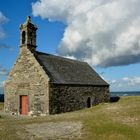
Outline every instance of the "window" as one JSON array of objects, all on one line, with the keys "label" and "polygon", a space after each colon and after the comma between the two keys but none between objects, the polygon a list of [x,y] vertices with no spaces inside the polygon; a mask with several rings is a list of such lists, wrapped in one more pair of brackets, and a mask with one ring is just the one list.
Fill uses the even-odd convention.
[{"label": "window", "polygon": [[32,46],[33,40],[32,42],[33,38],[33,35],[31,31],[29,34],[30,41],[29,39],[29,44],[31,44]]},{"label": "window", "polygon": [[22,44],[25,44],[26,38],[26,34],[24,30],[22,33]]}]

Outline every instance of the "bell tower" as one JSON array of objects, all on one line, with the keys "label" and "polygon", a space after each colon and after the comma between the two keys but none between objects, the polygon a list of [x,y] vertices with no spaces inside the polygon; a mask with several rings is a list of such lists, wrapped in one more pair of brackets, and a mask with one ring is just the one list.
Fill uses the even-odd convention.
[{"label": "bell tower", "polygon": [[20,25],[20,45],[21,49],[23,47],[27,47],[31,52],[35,51],[37,46],[36,45],[36,32],[37,28],[36,25],[34,25],[31,21],[31,20],[30,16],[28,16],[25,23]]}]

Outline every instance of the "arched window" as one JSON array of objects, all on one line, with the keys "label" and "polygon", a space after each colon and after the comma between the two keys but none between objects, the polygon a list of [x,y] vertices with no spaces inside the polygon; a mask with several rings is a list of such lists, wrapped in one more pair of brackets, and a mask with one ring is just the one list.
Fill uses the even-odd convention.
[{"label": "arched window", "polygon": [[31,44],[32,46],[33,40],[33,35],[31,31],[29,34],[30,41],[29,39],[29,44]]},{"label": "arched window", "polygon": [[22,44],[25,44],[26,38],[26,32],[24,30],[22,33]]},{"label": "arched window", "polygon": [[91,106],[91,98],[89,96],[87,99],[87,107],[90,108]]}]

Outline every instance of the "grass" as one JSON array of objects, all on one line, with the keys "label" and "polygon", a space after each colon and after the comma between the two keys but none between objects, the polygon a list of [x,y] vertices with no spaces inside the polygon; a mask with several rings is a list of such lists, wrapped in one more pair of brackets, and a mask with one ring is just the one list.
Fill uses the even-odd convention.
[{"label": "grass", "polygon": [[[12,117],[4,115],[1,115],[0,122],[0,140],[11,140],[11,138],[15,140],[30,139],[21,135],[21,136],[16,133],[22,134],[23,132],[27,133],[24,127],[24,125],[28,124],[50,122],[72,121],[81,121],[83,125],[82,132],[82,138],[80,139],[87,140],[135,140],[139,140],[140,136],[140,96],[133,96],[131,97],[123,97],[116,103],[104,103],[88,109],[85,109],[78,111],[56,115],[41,117],[30,118]],[[0,103],[0,111],[3,107],[3,103]],[[40,139],[34,138],[34,140],[38,140]]]},{"label": "grass", "polygon": [[3,102],[0,102],[0,109],[1,111],[4,107],[4,106]]}]

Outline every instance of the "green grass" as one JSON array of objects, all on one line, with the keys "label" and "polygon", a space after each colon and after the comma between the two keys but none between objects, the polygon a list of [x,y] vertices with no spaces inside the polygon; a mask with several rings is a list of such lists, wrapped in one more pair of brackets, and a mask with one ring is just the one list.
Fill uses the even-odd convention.
[{"label": "green grass", "polygon": [[[104,103],[88,109],[85,109],[78,111],[56,115],[54,115],[43,117],[28,118],[12,117],[4,115],[1,115],[0,122],[0,140],[11,140],[11,138],[15,140],[21,140],[22,138],[17,135],[16,132],[26,132],[26,131],[23,126],[26,124],[40,123],[47,122],[51,122],[72,121],[80,121],[83,123],[82,134],[82,139],[87,140],[139,140],[140,138],[140,96],[135,96],[133,97],[123,97],[116,103]],[[0,109],[4,108],[3,107],[3,103],[0,103]],[[26,137],[23,139],[27,139]]]}]

